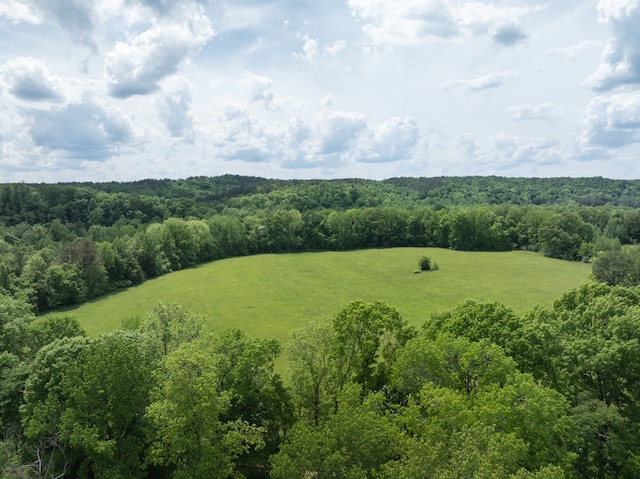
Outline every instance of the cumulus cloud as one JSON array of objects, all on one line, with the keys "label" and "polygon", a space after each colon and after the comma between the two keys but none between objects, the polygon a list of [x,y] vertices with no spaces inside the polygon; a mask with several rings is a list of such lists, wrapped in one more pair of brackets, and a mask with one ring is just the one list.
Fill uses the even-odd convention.
[{"label": "cumulus cloud", "polygon": [[408,0],[401,2],[389,0],[349,0],[348,4],[353,15],[364,22],[363,30],[371,39],[374,44],[385,45],[401,45],[412,44],[424,37],[436,37],[447,38],[455,36],[459,33],[455,16],[445,1],[439,0]]},{"label": "cumulus cloud", "polygon": [[413,159],[420,134],[416,120],[410,117],[393,117],[379,124],[371,124],[363,113],[356,111],[344,111],[328,108],[329,102],[325,104],[325,109],[316,113],[313,104],[274,94],[270,79],[246,72],[239,84],[240,96],[234,99],[231,95],[219,111],[216,130],[213,134],[213,155],[226,160],[237,160],[254,163],[269,163],[285,169],[341,168],[361,162],[368,163],[389,163]]},{"label": "cumulus cloud", "polygon": [[115,154],[119,146],[124,145],[134,140],[134,131],[131,119],[121,111],[112,107],[90,96],[85,96],[82,102],[69,104],[63,107],[58,107],[46,110],[33,109],[29,113],[31,120],[30,135],[34,144],[47,150],[58,150],[64,152],[68,158],[88,160],[103,160]]},{"label": "cumulus cloud", "polygon": [[367,125],[366,119],[361,113],[355,112],[351,112],[329,111],[322,115],[318,123],[317,134],[317,152],[321,155],[329,155],[343,152],[349,149],[358,137],[360,133]]},{"label": "cumulus cloud", "polygon": [[164,122],[171,136],[177,138],[182,138],[188,142],[193,142],[195,137],[194,122],[192,108],[192,98],[189,89],[189,85],[185,78],[179,78],[174,81],[164,89],[158,104],[159,113],[161,118]]},{"label": "cumulus cloud", "polygon": [[500,5],[494,2],[438,0],[407,0],[400,2],[393,0],[348,0],[348,4],[353,15],[363,22],[363,30],[376,45],[401,45],[414,44],[426,38],[451,38],[461,36],[479,36],[489,34],[495,43],[510,46],[522,43],[529,36],[519,24],[518,19],[523,16],[534,11],[540,10],[544,6],[517,7]]},{"label": "cumulus cloud", "polygon": [[634,92],[623,92],[615,94],[598,96],[589,103],[585,117],[584,126],[581,142],[583,146],[596,146],[606,148],[615,148],[640,142],[640,91]]},{"label": "cumulus cloud", "polygon": [[377,126],[370,128],[364,136],[360,140],[362,151],[359,156],[359,161],[366,162],[392,162],[410,159],[412,157],[419,138],[419,128],[415,119],[408,117],[394,117]]},{"label": "cumulus cloud", "polygon": [[291,55],[296,59],[304,61],[310,64],[314,62],[321,55],[334,57],[346,48],[346,41],[342,40],[338,40],[328,44],[322,45],[319,39],[313,38],[308,35],[302,35],[298,33],[297,38],[303,41],[302,51],[295,52]]},{"label": "cumulus cloud", "polygon": [[0,5],[0,17],[4,17],[7,18],[14,23],[27,22],[25,23],[37,24],[42,20],[38,14],[30,9],[29,6],[22,2],[14,0],[4,0]]},{"label": "cumulus cloud", "polygon": [[214,143],[216,155],[225,160],[238,160],[255,163],[268,161],[277,159],[281,148],[282,131],[277,123],[267,121],[244,107],[228,105],[219,121],[220,131]]},{"label": "cumulus cloud", "polygon": [[67,30],[73,41],[86,45],[95,50],[97,46],[94,36],[94,32],[97,22],[96,0],[32,0],[32,2],[41,13],[44,18],[53,18],[63,29]]},{"label": "cumulus cloud", "polygon": [[309,63],[313,63],[314,59],[318,56],[319,52],[319,47],[318,40],[307,35],[298,35],[299,39],[303,40],[302,52],[294,52],[293,55],[294,57],[305,61]]},{"label": "cumulus cloud", "polygon": [[623,85],[640,83],[640,0],[600,0],[598,4],[599,21],[610,25],[612,32],[612,36],[602,54],[599,68],[587,80],[587,84],[596,91],[605,91]]},{"label": "cumulus cloud", "polygon": [[519,105],[510,107],[505,110],[508,117],[515,121],[536,120],[555,120],[561,117],[558,105],[552,102],[546,102],[544,103]]},{"label": "cumulus cloud", "polygon": [[344,50],[346,46],[346,42],[343,40],[339,40],[325,46],[323,50],[325,54],[329,55],[330,56],[335,56],[339,53]]},{"label": "cumulus cloud", "polygon": [[491,73],[468,79],[455,79],[447,82],[442,86],[446,90],[454,90],[467,93],[486,91],[490,91],[501,86],[506,81],[516,76],[519,72],[511,71],[504,71]]},{"label": "cumulus cloud", "polygon": [[208,18],[200,9],[194,9],[180,22],[173,23],[161,22],[133,38],[129,43],[117,42],[113,50],[105,56],[105,71],[109,92],[113,97],[124,98],[152,93],[159,89],[159,82],[164,78],[176,72],[182,63],[191,56],[195,56],[206,43],[215,35]]},{"label": "cumulus cloud", "polygon": [[22,100],[31,101],[62,101],[62,96],[59,85],[60,81],[58,77],[52,75],[44,64],[38,60],[30,57],[21,57],[8,62],[0,69],[6,86],[8,91],[16,97]]},{"label": "cumulus cloud", "polygon": [[272,89],[272,81],[267,77],[256,75],[251,72],[245,72],[241,81],[240,82],[243,92],[244,97],[247,99],[249,103],[256,103],[266,109],[271,109],[273,107],[273,102],[275,95]]},{"label": "cumulus cloud", "polygon": [[501,170],[506,172],[510,170],[518,171],[529,170],[534,173],[539,166],[555,164],[563,157],[562,146],[557,140],[537,138],[525,138],[502,133],[489,137],[482,144],[469,135],[460,135],[458,149],[464,153],[468,162],[473,162],[479,170],[479,174],[485,171]]},{"label": "cumulus cloud", "polygon": [[301,167],[336,166],[346,163],[352,159],[358,147],[359,136],[367,127],[366,118],[361,113],[329,110],[319,115],[306,117],[295,117],[290,121],[284,138],[285,150],[285,155],[289,160],[286,166],[297,168]]}]

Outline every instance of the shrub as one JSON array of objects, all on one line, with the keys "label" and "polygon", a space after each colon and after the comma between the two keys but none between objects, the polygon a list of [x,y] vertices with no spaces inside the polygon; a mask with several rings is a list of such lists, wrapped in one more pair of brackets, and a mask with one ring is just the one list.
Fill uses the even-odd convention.
[{"label": "shrub", "polygon": [[418,265],[421,272],[422,271],[431,271],[439,269],[437,263],[427,256],[423,256],[419,261]]}]

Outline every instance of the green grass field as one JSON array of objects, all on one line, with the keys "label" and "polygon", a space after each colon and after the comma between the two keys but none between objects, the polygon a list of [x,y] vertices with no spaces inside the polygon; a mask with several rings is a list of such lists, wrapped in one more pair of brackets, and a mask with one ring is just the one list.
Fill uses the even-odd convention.
[{"label": "green grass field", "polygon": [[[124,317],[146,317],[158,300],[167,303],[176,302],[192,312],[206,316],[211,332],[233,327],[242,328],[252,337],[277,338],[285,345],[291,330],[311,320],[330,316],[350,301],[358,299],[368,302],[381,300],[397,308],[409,322],[419,326],[433,311],[449,309],[468,298],[480,301],[498,301],[522,313],[537,304],[549,305],[567,289],[577,286],[589,277],[590,265],[550,259],[536,253],[518,251],[501,253],[465,252],[426,248],[396,248],[375,250],[251,256],[221,260],[192,269],[176,272],[106,296],[66,311],[76,316],[89,334],[93,335],[119,328]],[[439,270],[414,274],[421,255],[428,255],[439,264]]]}]

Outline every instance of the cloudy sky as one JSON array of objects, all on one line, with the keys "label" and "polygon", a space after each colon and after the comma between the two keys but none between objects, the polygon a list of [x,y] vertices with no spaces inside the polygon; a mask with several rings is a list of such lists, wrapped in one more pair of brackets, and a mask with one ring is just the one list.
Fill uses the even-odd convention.
[{"label": "cloudy sky", "polygon": [[279,178],[313,178],[489,175],[512,176],[602,176],[612,178],[640,178],[640,0],[0,0],[0,182],[100,181],[215,176],[228,173]]}]

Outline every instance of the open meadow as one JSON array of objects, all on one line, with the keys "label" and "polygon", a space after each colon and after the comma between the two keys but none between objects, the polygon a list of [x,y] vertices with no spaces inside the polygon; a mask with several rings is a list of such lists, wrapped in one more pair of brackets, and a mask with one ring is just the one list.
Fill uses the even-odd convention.
[{"label": "open meadow", "polygon": [[[311,320],[329,317],[347,303],[358,299],[368,302],[379,300],[394,306],[412,324],[421,325],[433,311],[449,309],[468,298],[480,301],[497,301],[509,306],[520,314],[538,304],[548,306],[567,289],[577,286],[589,277],[589,264],[551,259],[536,253],[520,251],[506,252],[467,252],[430,248],[392,248],[352,251],[250,256],[224,259],[150,280],[138,286],[107,295],[66,311],[76,316],[91,336],[119,328],[124,317],[145,318],[158,300],[167,303],[176,302],[188,310],[206,317],[209,330],[214,332],[233,327],[242,329],[252,336],[277,339],[286,344],[291,330]],[[414,274],[422,255],[430,256],[439,266],[439,270]]]}]

